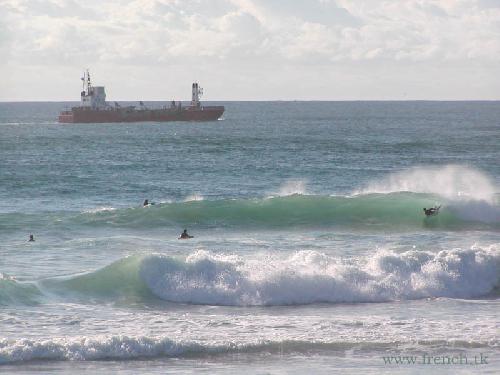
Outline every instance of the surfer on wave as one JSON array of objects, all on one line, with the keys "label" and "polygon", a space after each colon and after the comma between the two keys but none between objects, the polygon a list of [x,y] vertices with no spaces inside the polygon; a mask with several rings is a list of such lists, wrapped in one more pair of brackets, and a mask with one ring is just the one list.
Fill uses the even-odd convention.
[{"label": "surfer on wave", "polygon": [[423,208],[425,215],[429,217],[429,216],[433,216],[438,214],[440,207],[441,209],[441,204],[440,206],[435,206],[431,208]]}]

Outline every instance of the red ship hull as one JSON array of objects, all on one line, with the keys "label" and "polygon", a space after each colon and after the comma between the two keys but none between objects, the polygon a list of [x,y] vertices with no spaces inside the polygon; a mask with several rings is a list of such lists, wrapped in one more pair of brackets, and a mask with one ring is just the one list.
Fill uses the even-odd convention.
[{"label": "red ship hull", "polygon": [[88,107],[75,107],[68,111],[61,112],[58,119],[60,123],[105,123],[128,122],[146,122],[150,121],[155,122],[186,121],[213,121],[217,120],[221,117],[225,110],[224,106],[202,106],[198,107],[175,108],[153,109],[136,109],[132,107],[124,108],[111,108],[103,110],[87,108]]}]

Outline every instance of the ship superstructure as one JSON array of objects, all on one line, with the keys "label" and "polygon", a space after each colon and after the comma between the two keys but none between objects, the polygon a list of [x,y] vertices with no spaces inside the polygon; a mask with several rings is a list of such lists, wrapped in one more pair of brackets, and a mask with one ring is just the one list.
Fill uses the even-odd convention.
[{"label": "ship superstructure", "polygon": [[106,109],[106,97],[105,90],[104,86],[92,86],[90,75],[88,69],[84,74],[84,75],[81,79],[83,83],[83,88],[81,94],[81,107],[86,107],[91,108],[95,110],[100,109]]},{"label": "ship superstructure", "polygon": [[172,101],[169,107],[165,106],[161,108],[147,108],[141,100],[138,107],[134,106],[122,106],[115,102],[113,106],[106,102],[106,95],[104,86],[93,86],[91,80],[89,71],[87,69],[82,78],[82,89],[80,97],[80,106],[74,107],[69,110],[62,111],[59,116],[59,123],[95,123],[118,122],[135,122],[154,121],[158,122],[175,121],[213,121],[219,119],[225,111],[224,106],[203,106],[200,101],[203,91],[197,82],[192,84],[192,92],[191,101],[188,106],[183,106],[181,102]]}]

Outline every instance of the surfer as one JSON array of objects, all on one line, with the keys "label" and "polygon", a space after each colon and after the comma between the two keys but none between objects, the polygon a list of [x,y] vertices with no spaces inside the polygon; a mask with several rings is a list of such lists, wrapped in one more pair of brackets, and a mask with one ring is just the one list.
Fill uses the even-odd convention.
[{"label": "surfer", "polygon": [[34,241],[34,236],[35,235],[31,234],[29,236],[29,242],[34,242],[35,240]]},{"label": "surfer", "polygon": [[184,229],[184,230],[181,234],[179,238],[180,239],[189,239],[195,237],[193,236],[192,236],[187,233],[187,229]]},{"label": "surfer", "polygon": [[437,215],[441,206],[435,206],[431,208],[423,208],[424,212],[426,216],[432,216]]},{"label": "surfer", "polygon": [[145,199],[143,205],[144,207],[152,205],[156,204],[153,202],[149,202],[149,200],[147,199]]}]

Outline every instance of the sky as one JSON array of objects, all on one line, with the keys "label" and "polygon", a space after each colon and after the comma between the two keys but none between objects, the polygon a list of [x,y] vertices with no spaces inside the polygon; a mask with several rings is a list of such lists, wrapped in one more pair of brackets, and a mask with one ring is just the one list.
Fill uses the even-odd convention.
[{"label": "sky", "polygon": [[204,100],[500,100],[500,0],[131,0],[0,0],[0,65],[3,86],[0,90],[0,101],[52,101],[79,100],[82,71],[90,69],[93,85],[105,85],[108,100],[189,100],[191,83],[197,80],[205,90]]}]

